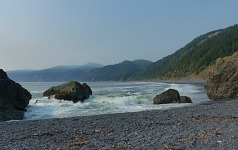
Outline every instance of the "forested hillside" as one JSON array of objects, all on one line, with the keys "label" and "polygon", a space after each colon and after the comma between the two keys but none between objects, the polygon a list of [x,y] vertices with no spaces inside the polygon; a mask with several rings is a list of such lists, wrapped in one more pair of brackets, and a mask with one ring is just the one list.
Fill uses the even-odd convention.
[{"label": "forested hillside", "polygon": [[130,80],[136,80],[157,79],[166,79],[177,78],[177,79],[185,77],[194,75],[195,76],[208,67],[208,66],[213,64],[217,58],[221,58],[232,54],[238,50],[238,25],[234,25],[225,29],[218,30],[207,33],[198,37],[184,47],[180,49],[174,53],[152,64],[148,67],[134,76],[130,77]]},{"label": "forested hillside", "polygon": [[113,65],[109,65],[101,68],[95,69],[89,72],[86,77],[85,80],[92,81],[124,81],[128,79],[130,77],[136,74],[136,73],[149,66],[152,62],[147,60],[139,60],[129,61],[127,60],[120,63]]}]

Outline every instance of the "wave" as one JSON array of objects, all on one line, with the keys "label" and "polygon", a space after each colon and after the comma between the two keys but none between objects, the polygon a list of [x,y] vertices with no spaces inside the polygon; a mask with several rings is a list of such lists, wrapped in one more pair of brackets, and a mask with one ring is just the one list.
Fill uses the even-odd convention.
[{"label": "wave", "polygon": [[28,110],[25,114],[25,120],[34,119],[61,118],[66,117],[85,116],[92,115],[105,114],[141,111],[159,109],[163,110],[177,107],[181,107],[193,105],[194,104],[173,104],[153,105],[152,101],[155,96],[156,95],[170,88],[176,89],[183,95],[189,96],[195,104],[208,100],[204,91],[202,87],[188,84],[170,84],[164,83],[150,82],[116,83],[110,82],[106,83],[105,82],[101,83],[89,83],[93,91],[93,95],[82,103],[81,102],[75,103],[68,101],[57,100],[53,98],[49,99],[46,97],[42,97],[42,94],[46,86],[50,86],[45,83],[40,87],[35,84],[33,85],[37,86],[37,91],[30,83],[31,88],[30,91],[34,91],[33,93],[34,95],[27,109]]}]

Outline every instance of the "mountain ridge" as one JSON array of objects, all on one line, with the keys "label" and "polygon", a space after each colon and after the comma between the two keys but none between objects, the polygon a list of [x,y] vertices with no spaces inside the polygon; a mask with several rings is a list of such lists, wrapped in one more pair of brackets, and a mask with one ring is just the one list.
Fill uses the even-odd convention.
[{"label": "mountain ridge", "polygon": [[74,76],[81,76],[85,74],[87,72],[91,70],[97,68],[102,67],[105,65],[91,62],[84,65],[62,65],[54,66],[49,68],[38,70],[29,70],[23,71],[25,70],[19,70],[7,71],[8,74],[10,78],[20,82],[45,82],[56,81],[60,81],[77,80],[78,78]]},{"label": "mountain ridge", "polygon": [[120,63],[112,65],[108,65],[101,68],[91,70],[88,74],[85,80],[90,81],[124,81],[128,79],[128,78],[147,66],[152,63],[151,61],[140,59],[136,59],[138,60],[130,61],[126,60]]},{"label": "mountain ridge", "polygon": [[65,65],[61,65],[48,68],[39,70],[33,70],[23,71],[25,70],[7,71],[7,74],[8,72],[10,78],[15,80],[19,82],[62,82],[71,80],[86,81],[98,81],[119,80],[125,80],[130,76],[137,72],[141,69],[147,66],[152,62],[148,60],[138,59],[132,61],[126,60],[122,62],[116,64],[104,66],[100,64],[94,63],[91,62],[84,65],[73,65],[69,66]]}]

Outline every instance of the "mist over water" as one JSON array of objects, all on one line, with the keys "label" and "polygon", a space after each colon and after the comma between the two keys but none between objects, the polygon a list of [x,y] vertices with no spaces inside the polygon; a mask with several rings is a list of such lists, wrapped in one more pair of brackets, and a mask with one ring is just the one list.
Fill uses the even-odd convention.
[{"label": "mist over water", "polygon": [[[208,99],[203,86],[196,85],[190,84],[174,84],[154,82],[86,82],[92,88],[93,94],[90,98],[86,100],[82,103],[81,102],[75,103],[67,101],[52,99],[47,98],[42,96],[44,91],[48,89],[49,87],[58,85],[63,83],[51,82],[22,82],[21,85],[29,91],[32,95],[32,100],[31,100],[24,117],[27,120],[37,119],[58,118],[68,117],[83,116],[103,114],[119,113],[128,112],[133,112],[149,110],[158,109],[163,110],[172,108],[189,106],[201,103],[202,102],[208,101]],[[171,88],[175,89],[179,91],[180,95],[184,95],[189,96],[192,100],[194,104],[173,104],[153,105],[152,101],[155,96],[166,90]]]}]

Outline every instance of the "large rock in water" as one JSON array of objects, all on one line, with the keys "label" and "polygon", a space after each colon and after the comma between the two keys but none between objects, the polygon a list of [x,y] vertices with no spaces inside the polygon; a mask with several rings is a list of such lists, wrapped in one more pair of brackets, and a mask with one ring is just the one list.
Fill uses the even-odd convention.
[{"label": "large rock in water", "polygon": [[173,89],[168,89],[168,90],[158,95],[156,95],[156,96],[153,100],[153,104],[162,104],[177,103],[192,103],[191,99],[189,97],[185,96],[180,96],[179,92],[177,90]]},{"label": "large rock in water", "polygon": [[90,87],[85,83],[84,82],[82,86],[79,82],[75,81],[72,81],[65,83],[58,86],[54,86],[50,88],[43,93],[43,97],[44,96],[50,97],[54,95],[54,98],[61,100],[65,100],[72,101],[75,103],[79,101],[83,102],[85,98],[86,99],[89,98],[92,93],[92,91]]},{"label": "large rock in water", "polygon": [[231,56],[230,56],[218,59],[215,64],[214,67],[213,71],[209,77],[206,83],[205,88],[209,99],[214,100],[221,100],[237,98],[238,96],[238,52],[236,52]]},{"label": "large rock in water", "polygon": [[0,119],[1,121],[12,120],[19,120],[23,119],[24,113],[25,110],[26,112],[26,107],[27,107],[31,98],[31,94],[19,84],[8,78],[7,74],[1,69],[0,70]]}]

